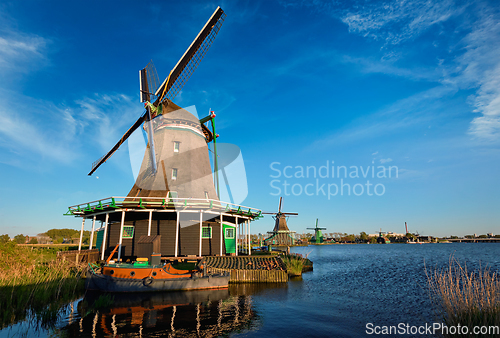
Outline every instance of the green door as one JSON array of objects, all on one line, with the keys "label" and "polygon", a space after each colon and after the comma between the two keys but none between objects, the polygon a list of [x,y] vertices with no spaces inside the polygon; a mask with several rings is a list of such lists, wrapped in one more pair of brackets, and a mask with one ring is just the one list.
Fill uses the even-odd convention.
[{"label": "green door", "polygon": [[228,225],[223,223],[224,239],[226,249],[226,253],[236,253],[236,230],[235,226]]}]

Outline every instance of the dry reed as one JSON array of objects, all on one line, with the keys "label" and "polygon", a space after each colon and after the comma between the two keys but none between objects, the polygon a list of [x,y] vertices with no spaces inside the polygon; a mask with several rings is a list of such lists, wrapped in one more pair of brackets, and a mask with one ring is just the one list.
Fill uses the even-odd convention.
[{"label": "dry reed", "polygon": [[436,306],[438,317],[448,326],[467,326],[471,333],[474,326],[492,326],[500,324],[500,282],[498,274],[487,268],[469,272],[465,263],[463,266],[453,257],[451,257],[448,267],[440,270],[436,269],[430,272],[426,271],[430,294],[431,299]]}]

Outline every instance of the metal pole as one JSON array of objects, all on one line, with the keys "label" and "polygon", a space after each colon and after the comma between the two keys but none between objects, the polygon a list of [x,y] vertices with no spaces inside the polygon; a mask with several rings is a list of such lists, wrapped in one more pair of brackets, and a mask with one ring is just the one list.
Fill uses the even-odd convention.
[{"label": "metal pole", "polygon": [[149,214],[148,232],[148,236],[151,236],[151,231],[152,215],[152,211],[150,211]]},{"label": "metal pole", "polygon": [[223,254],[223,216],[221,212],[220,214],[220,256],[224,255]]},{"label": "metal pole", "polygon": [[175,240],[175,252],[174,256],[177,257],[178,255],[178,249],[179,231],[180,217],[180,213],[181,212],[177,211],[176,229]]},{"label": "metal pole", "polygon": [[218,198],[220,199],[219,181],[218,174],[218,165],[217,152],[216,141],[217,135],[215,131],[215,125],[214,118],[212,118],[211,121],[213,135],[214,151],[214,167],[216,183],[217,193]]},{"label": "metal pole", "polygon": [[102,247],[101,258],[101,260],[104,260],[104,256],[106,247],[107,233],[108,229],[109,213],[106,213],[105,223],[105,227],[104,231]]},{"label": "metal pole", "polygon": [[125,212],[126,211],[122,210],[121,224],[120,229],[119,243],[118,256],[118,262],[121,262],[121,253],[123,237],[123,232],[125,216]]},{"label": "metal pole", "polygon": [[202,255],[202,210],[200,210],[200,216],[199,233],[199,257],[203,256]]},{"label": "metal pole", "polygon": [[239,233],[238,229],[239,227],[238,220],[238,216],[235,217],[236,221],[236,225],[235,229],[236,235],[235,233],[236,241],[236,256],[238,256],[238,237]]},{"label": "metal pole", "polygon": [[79,246],[78,250],[80,251],[82,246],[83,235],[84,227],[85,219],[83,216],[82,222],[81,231],[80,235]]},{"label": "metal pole", "polygon": [[90,241],[89,250],[92,250],[93,243],[93,239],[95,226],[96,216],[94,215],[92,224],[92,228],[91,232]]}]

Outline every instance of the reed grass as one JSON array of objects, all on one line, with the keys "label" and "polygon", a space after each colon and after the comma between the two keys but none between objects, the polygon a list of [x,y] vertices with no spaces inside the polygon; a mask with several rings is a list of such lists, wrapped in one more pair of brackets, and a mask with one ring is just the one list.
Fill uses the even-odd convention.
[{"label": "reed grass", "polygon": [[305,266],[307,259],[307,257],[305,258],[300,255],[296,254],[291,254],[293,255],[283,255],[282,259],[286,267],[288,275],[293,276],[301,276]]},{"label": "reed grass", "polygon": [[[438,318],[443,321],[446,326],[467,326],[470,333],[475,326],[496,326],[500,325],[500,280],[497,272],[493,272],[487,268],[469,272],[465,264],[462,266],[455,258],[451,257],[448,266],[440,270],[436,269],[434,271],[426,272],[431,299],[436,306]],[[470,337],[474,335],[466,335]]]},{"label": "reed grass", "polygon": [[0,329],[15,323],[28,317],[32,318],[42,327],[49,326],[56,321],[60,307],[77,298],[83,293],[84,284],[81,278],[86,270],[86,266],[77,266],[73,263],[54,259],[56,250],[36,249],[18,246],[13,243],[0,244]]}]

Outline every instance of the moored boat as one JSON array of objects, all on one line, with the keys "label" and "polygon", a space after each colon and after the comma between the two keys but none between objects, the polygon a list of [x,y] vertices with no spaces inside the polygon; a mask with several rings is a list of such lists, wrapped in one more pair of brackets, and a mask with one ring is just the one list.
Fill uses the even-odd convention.
[{"label": "moored boat", "polygon": [[105,264],[101,267],[91,265],[87,275],[85,286],[86,290],[97,290],[107,292],[142,292],[196,290],[227,288],[230,277],[228,273],[214,274],[206,273],[203,264],[203,260],[199,262],[197,266],[191,265],[192,269],[187,269],[185,264],[182,269],[170,262],[164,264],[160,264],[159,255],[155,261],[150,263],[147,258],[138,258],[136,262],[130,263],[116,263],[110,259],[115,251],[114,250]]}]

